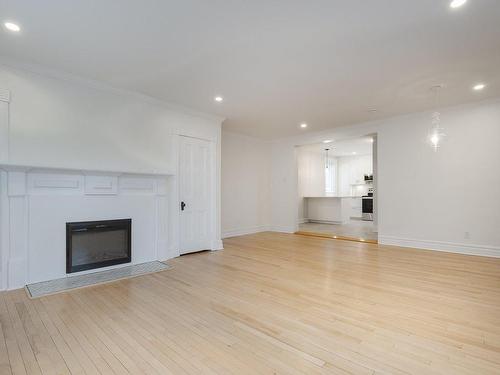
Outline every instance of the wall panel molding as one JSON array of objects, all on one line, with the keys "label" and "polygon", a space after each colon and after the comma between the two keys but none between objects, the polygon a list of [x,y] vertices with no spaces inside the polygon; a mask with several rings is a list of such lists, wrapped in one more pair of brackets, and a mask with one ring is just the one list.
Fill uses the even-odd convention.
[{"label": "wall panel molding", "polygon": [[114,195],[118,193],[118,176],[101,176],[85,175],[85,194],[90,195]]},{"label": "wall panel molding", "polygon": [[156,194],[156,182],[155,178],[151,177],[122,176],[120,176],[118,182],[119,189],[120,193],[129,194]]},{"label": "wall panel molding", "polygon": [[25,196],[27,192],[26,181],[26,172],[10,171],[7,174],[8,179],[7,182],[7,193],[9,197]]},{"label": "wall panel molding", "polygon": [[133,221],[132,227],[133,237],[132,264],[155,260],[165,260],[171,258],[169,203],[171,191],[169,180],[166,176],[134,175],[119,176],[115,174],[87,174],[77,171],[45,171],[14,168],[7,171],[0,169],[0,242],[1,264],[0,273],[1,289],[14,289],[23,287],[26,283],[48,280],[66,276],[65,269],[65,222],[108,219],[130,217]]},{"label": "wall panel molding", "polygon": [[10,137],[9,132],[9,103],[5,101],[0,101],[0,163],[8,163],[9,159],[9,141]]},{"label": "wall panel molding", "polygon": [[10,90],[2,88],[0,88],[0,101],[3,102],[9,103],[10,101],[11,96],[10,95]]},{"label": "wall panel molding", "polygon": [[78,174],[58,173],[27,172],[27,178],[28,194],[32,195],[71,194],[82,194],[83,190],[83,176]]}]

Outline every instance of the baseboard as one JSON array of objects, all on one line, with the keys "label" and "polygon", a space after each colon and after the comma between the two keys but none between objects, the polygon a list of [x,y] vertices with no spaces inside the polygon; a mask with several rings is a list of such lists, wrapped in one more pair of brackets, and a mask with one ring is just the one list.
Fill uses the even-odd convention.
[{"label": "baseboard", "polygon": [[223,232],[222,234],[222,238],[228,238],[232,237],[245,235],[252,234],[260,232],[268,231],[271,229],[267,226],[257,226],[253,227],[243,228],[228,230]]},{"label": "baseboard", "polygon": [[8,280],[6,288],[8,290],[18,289],[24,287],[25,283],[27,279],[26,264],[26,259],[12,259],[8,260]]},{"label": "baseboard", "polygon": [[295,233],[296,231],[296,227],[284,226],[273,226],[268,229],[270,231],[284,233]]},{"label": "baseboard", "polygon": [[455,243],[438,241],[422,240],[379,235],[378,238],[378,243],[382,245],[390,245],[404,247],[447,252],[472,255],[500,258],[500,247],[496,246]]},{"label": "baseboard", "polygon": [[257,227],[244,228],[231,230],[223,232],[222,237],[223,239],[233,237],[251,234],[268,231],[284,233],[295,233],[295,227],[281,226],[255,226]]},{"label": "baseboard", "polygon": [[216,240],[212,242],[211,250],[213,251],[222,250],[224,249],[222,240]]},{"label": "baseboard", "polygon": [[309,219],[308,221],[309,223],[324,224],[338,225],[342,225],[347,224],[347,221],[335,221],[321,220],[317,220]]},{"label": "baseboard", "polygon": [[309,219],[305,218],[301,218],[299,219],[298,220],[298,224],[303,224],[309,222]]}]

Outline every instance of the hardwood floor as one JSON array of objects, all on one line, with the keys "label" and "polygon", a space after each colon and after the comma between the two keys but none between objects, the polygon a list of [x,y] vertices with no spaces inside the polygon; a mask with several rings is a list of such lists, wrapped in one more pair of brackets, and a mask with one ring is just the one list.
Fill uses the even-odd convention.
[{"label": "hardwood floor", "polygon": [[350,374],[500,374],[500,259],[485,258],[277,233],[262,233],[225,240],[225,251],[194,254],[169,261],[173,269],[158,273],[32,300],[21,290],[0,293],[0,374]]}]

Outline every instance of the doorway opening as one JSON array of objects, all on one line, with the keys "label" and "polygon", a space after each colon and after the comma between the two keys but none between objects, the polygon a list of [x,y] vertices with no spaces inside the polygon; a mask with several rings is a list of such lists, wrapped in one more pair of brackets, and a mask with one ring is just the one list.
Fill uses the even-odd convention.
[{"label": "doorway opening", "polygon": [[302,146],[298,146],[296,150],[298,173],[298,198],[299,202],[298,219],[298,234],[372,243],[377,243],[378,237],[377,233],[376,196],[377,175],[376,164],[377,139],[375,134],[367,136],[339,141],[332,141],[326,140],[321,143]]}]

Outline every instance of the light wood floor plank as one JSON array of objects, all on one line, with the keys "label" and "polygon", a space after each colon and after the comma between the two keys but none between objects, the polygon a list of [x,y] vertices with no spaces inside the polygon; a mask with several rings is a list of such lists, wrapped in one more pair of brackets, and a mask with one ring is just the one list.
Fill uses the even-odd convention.
[{"label": "light wood floor plank", "polygon": [[26,374],[23,361],[15,337],[14,337],[12,324],[8,315],[7,309],[4,301],[7,295],[6,293],[0,293],[0,324],[2,336],[2,343],[0,347],[2,362],[2,374]]},{"label": "light wood floor plank", "polygon": [[19,290],[18,293],[11,294],[16,303],[16,308],[23,323],[24,328],[34,352],[43,374],[56,374],[61,375],[70,373],[62,357],[56,347],[49,333],[46,329],[35,309],[33,301],[26,299],[24,290]]},{"label": "light wood floor plank", "polygon": [[57,349],[61,355],[65,363],[71,374],[85,374],[85,370],[81,366],[78,360],[69,347],[64,338],[53,323],[50,317],[51,313],[46,310],[43,303],[43,299],[35,299],[33,301],[35,309],[39,316],[46,329],[49,333]]},{"label": "light wood floor plank", "polygon": [[225,250],[188,255],[168,261],[174,268],[162,272],[31,300],[22,291],[0,292],[0,374],[211,374],[424,374],[428,375],[457,374],[500,374],[500,259],[478,257],[277,233],[259,233],[225,240]]},{"label": "light wood floor plank", "polygon": [[14,293],[8,294],[5,301],[12,325],[17,343],[24,365],[25,370],[28,375],[41,375],[41,370],[27,336],[20,318],[17,311],[13,300]]}]

